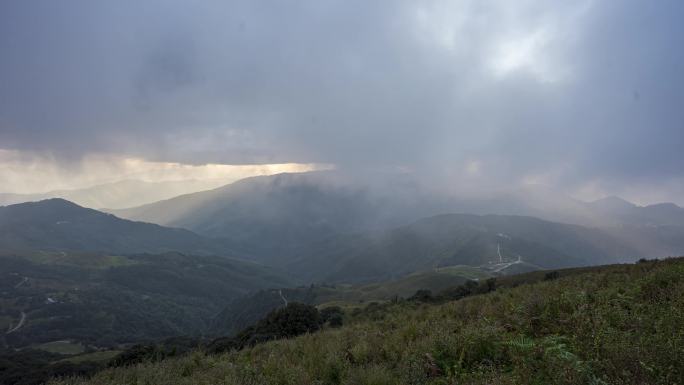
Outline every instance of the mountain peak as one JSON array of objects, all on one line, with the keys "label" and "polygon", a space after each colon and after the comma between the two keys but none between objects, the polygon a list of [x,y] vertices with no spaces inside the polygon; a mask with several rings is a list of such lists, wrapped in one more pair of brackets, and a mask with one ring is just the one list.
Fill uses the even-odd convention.
[{"label": "mountain peak", "polygon": [[105,217],[109,215],[90,209],[82,207],[70,201],[59,198],[53,198],[39,201],[22,203],[0,207],[0,222],[4,222],[9,221],[15,223],[23,222],[28,223],[50,223],[63,221],[81,217]]},{"label": "mountain peak", "polygon": [[113,215],[82,207],[60,197],[36,202],[22,203],[0,208],[0,252],[12,251],[31,252],[42,250],[78,251],[116,253],[134,253],[149,252],[156,253],[170,251],[207,255],[225,255],[228,251],[225,245],[183,229],[170,228],[148,223],[136,222],[118,218]]},{"label": "mountain peak", "polygon": [[33,202],[37,205],[48,205],[52,206],[73,207],[82,207],[75,203],[63,198],[51,198],[47,199],[41,200],[37,202]]},{"label": "mountain peak", "polygon": [[590,204],[595,207],[611,210],[617,210],[632,209],[638,206],[624,199],[617,196],[609,196],[592,202]]},{"label": "mountain peak", "polygon": [[4,206],[5,208],[15,210],[61,210],[86,209],[68,200],[61,198],[51,198],[42,200],[15,204]]},{"label": "mountain peak", "polygon": [[679,210],[683,208],[679,206],[674,203],[669,202],[665,202],[663,203],[652,204],[644,207],[648,208],[667,211],[668,210]]}]

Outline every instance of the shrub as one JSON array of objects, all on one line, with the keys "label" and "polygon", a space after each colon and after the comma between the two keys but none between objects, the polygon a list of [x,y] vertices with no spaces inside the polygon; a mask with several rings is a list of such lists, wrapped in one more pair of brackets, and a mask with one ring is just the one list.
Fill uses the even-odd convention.
[{"label": "shrub", "polygon": [[254,345],[266,341],[292,337],[316,331],[320,328],[321,322],[321,318],[318,311],[314,306],[298,303],[289,303],[286,307],[274,310],[256,324],[242,331],[233,337],[216,339],[209,344],[208,351],[212,353],[219,353],[235,349],[239,350],[245,347]]},{"label": "shrub", "polygon": [[547,272],[544,276],[544,281],[548,281],[557,279],[561,276],[560,275],[557,271],[550,271],[552,272]]},{"label": "shrub", "polygon": [[413,296],[408,299],[410,300],[420,302],[431,302],[433,299],[432,292],[429,290],[425,289],[421,289],[416,291],[416,292]]},{"label": "shrub", "polygon": [[343,326],[343,321],[344,313],[342,309],[338,306],[333,306],[331,307],[326,307],[320,311],[320,315],[321,323],[328,323],[328,325],[334,328]]}]

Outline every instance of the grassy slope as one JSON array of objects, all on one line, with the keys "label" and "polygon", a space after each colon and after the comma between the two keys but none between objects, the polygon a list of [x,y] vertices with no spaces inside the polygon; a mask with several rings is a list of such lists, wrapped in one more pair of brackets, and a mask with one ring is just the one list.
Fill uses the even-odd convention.
[{"label": "grassy slope", "polygon": [[176,359],[101,372],[90,380],[74,379],[54,382],[61,385],[100,384],[356,384],[584,384],[684,384],[684,258],[662,262],[584,269],[554,280],[523,285],[440,305],[431,305],[406,302],[370,308],[343,328],[265,344],[241,351],[218,356],[207,356],[200,352]]},{"label": "grassy slope", "polygon": [[483,270],[468,266],[451,266],[428,271],[420,271],[395,280],[363,285],[337,285],[334,289],[323,287],[317,288],[315,304],[324,306],[328,304],[356,304],[360,302],[389,300],[396,296],[405,298],[410,296],[420,289],[430,290],[434,293],[463,283],[470,279],[485,279],[491,276]]},{"label": "grassy slope", "polygon": [[218,336],[231,335],[255,323],[271,311],[284,305],[280,293],[290,302],[297,302],[315,305],[321,308],[328,306],[340,306],[348,310],[365,306],[370,301],[385,302],[397,297],[407,298],[415,294],[418,289],[425,289],[437,293],[447,288],[454,287],[472,279],[483,280],[492,276],[484,270],[475,267],[459,265],[418,272],[393,280],[376,283],[361,285],[344,284],[331,286],[323,285],[308,287],[286,288],[279,290],[263,290],[238,299],[222,310],[213,321],[212,333]]}]

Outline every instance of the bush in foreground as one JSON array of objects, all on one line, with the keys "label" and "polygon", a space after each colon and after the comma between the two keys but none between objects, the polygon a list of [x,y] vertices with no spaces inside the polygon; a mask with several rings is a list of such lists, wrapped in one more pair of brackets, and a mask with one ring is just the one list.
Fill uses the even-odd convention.
[{"label": "bush in foreground", "polygon": [[306,333],[310,333],[316,331],[320,328],[321,322],[320,314],[314,306],[298,303],[290,303],[286,307],[274,310],[256,324],[242,331],[233,337],[220,338],[213,341],[207,348],[208,352],[213,353],[219,353],[234,350],[239,350],[249,346],[253,346],[267,341],[293,337]]}]

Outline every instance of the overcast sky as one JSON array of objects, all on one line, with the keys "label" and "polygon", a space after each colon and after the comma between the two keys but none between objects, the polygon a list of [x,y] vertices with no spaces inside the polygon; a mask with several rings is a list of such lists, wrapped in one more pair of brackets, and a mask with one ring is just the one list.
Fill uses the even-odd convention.
[{"label": "overcast sky", "polygon": [[1,190],[13,190],[7,173],[11,162],[15,175],[22,165],[46,164],[56,169],[85,173],[83,163],[94,157],[196,165],[219,164],[321,163],[348,169],[400,170],[460,184],[488,186],[543,183],[585,198],[617,193],[640,202],[667,200],[684,202],[684,1],[634,1],[484,1],[251,1],[139,1],[5,0],[0,3],[0,151]]}]

